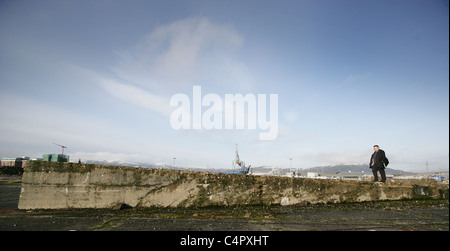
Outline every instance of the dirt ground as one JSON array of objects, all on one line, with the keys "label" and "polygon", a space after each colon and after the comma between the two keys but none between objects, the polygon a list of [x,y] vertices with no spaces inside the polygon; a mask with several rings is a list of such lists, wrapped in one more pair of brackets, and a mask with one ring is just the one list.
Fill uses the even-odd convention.
[{"label": "dirt ground", "polygon": [[20,177],[11,177],[1,176],[0,181],[0,230],[7,231],[35,230],[40,231],[56,230],[69,231],[126,231],[130,230],[163,231],[221,231],[325,231],[329,230],[352,231],[358,230],[365,231],[384,231],[388,230],[401,231],[449,231],[449,200],[413,200],[331,204],[324,204],[304,206],[269,206],[220,207],[198,208],[136,208],[121,210],[99,209],[47,210],[18,210],[17,205],[20,192]]}]

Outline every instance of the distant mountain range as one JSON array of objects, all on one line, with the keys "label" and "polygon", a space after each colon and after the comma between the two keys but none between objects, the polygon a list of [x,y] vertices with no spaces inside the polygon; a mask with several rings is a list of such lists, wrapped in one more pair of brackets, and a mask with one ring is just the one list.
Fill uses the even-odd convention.
[{"label": "distant mountain range", "polygon": [[130,162],[118,160],[108,160],[110,161],[102,160],[85,160],[87,161],[83,161],[83,163],[88,164],[97,164],[102,165],[121,166],[138,167],[147,168],[156,168],[176,170],[202,171],[205,172],[205,171],[210,172],[218,172],[216,173],[232,171],[230,170],[232,169],[213,168],[203,167],[185,167],[175,166],[175,168],[172,164],[160,163],[153,163],[155,164],[150,163],[134,162]]},{"label": "distant mountain range", "polygon": [[[307,172],[315,172],[324,175],[331,175],[341,173],[339,174],[348,173],[366,173],[371,174],[372,172],[368,165],[356,164],[337,164],[339,165],[334,165],[314,167],[296,170],[294,171],[299,171],[302,175],[306,175]],[[252,172],[261,173],[267,173],[273,170],[279,171],[281,175],[290,171],[290,169],[288,168],[271,167],[264,166],[260,167],[254,167]],[[386,173],[392,175],[400,175],[400,174],[404,175],[415,174],[415,173],[396,169],[386,168]]]},{"label": "distant mountain range", "polygon": [[[109,165],[118,166],[130,166],[148,168],[157,168],[179,170],[204,171],[213,172],[224,172],[233,171],[230,169],[207,168],[205,167],[179,167],[177,166],[173,167],[172,165],[163,163],[153,164],[147,163],[131,162],[116,160],[107,161],[103,160],[87,160],[82,163],[91,164]],[[295,169],[296,172],[300,172],[302,175],[306,175],[307,172],[316,172],[323,175],[328,175],[348,173],[366,173],[371,174],[371,170],[368,165],[356,164],[337,164],[339,165],[334,165],[314,167],[302,169]],[[288,168],[277,166],[262,166],[258,167],[252,167],[252,173],[270,173],[275,170],[281,175],[288,173],[291,170]],[[396,169],[386,168],[386,173],[392,175],[405,175],[416,174],[414,173]]]},{"label": "distant mountain range", "polygon": [[132,162],[125,161],[119,160],[85,160],[87,161],[82,161],[82,163],[87,164],[109,165],[114,166],[123,166],[136,167],[155,168],[166,168],[171,167],[171,165],[165,164],[152,164],[148,163]]}]

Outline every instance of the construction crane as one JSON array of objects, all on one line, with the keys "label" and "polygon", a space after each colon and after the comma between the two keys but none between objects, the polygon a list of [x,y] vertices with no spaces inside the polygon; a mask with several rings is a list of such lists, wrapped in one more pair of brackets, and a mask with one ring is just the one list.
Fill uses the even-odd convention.
[{"label": "construction crane", "polygon": [[58,144],[54,143],[52,144],[54,144],[61,147],[62,149],[62,155],[64,155],[64,149],[68,147]]},{"label": "construction crane", "polygon": [[238,173],[243,174],[248,174],[250,169],[251,165],[247,167],[245,166],[245,162],[241,160],[240,160],[238,152],[238,144],[235,144],[235,160],[233,162],[233,168],[238,168]]}]

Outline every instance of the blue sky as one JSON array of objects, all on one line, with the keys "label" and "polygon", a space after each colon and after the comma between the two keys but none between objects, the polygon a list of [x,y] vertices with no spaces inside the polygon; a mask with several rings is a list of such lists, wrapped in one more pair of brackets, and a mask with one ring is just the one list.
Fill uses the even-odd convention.
[{"label": "blue sky", "polygon": [[[288,167],[290,157],[294,168],[302,168],[343,163],[368,163],[373,144],[378,144],[387,152],[392,168],[424,172],[426,160],[431,170],[448,170],[449,136],[449,1],[342,1],[113,1],[14,1],[0,2],[0,157],[30,156],[39,157],[44,153],[60,152],[53,142],[65,145],[72,161],[97,159],[168,163],[176,156],[176,165],[229,168],[234,155],[234,144],[238,143],[241,157],[247,164]],[[258,139],[259,130],[175,130],[171,128],[169,99],[178,92],[191,96],[193,85],[201,85],[203,94],[214,93],[222,97],[226,94],[278,94],[279,104],[278,136],[275,140],[263,141]]]}]

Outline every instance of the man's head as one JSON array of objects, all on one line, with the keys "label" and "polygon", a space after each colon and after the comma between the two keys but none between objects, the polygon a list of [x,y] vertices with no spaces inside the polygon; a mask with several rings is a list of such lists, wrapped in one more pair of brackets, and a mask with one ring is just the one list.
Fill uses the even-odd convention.
[{"label": "man's head", "polygon": [[374,145],[373,148],[375,152],[378,152],[379,148],[379,146],[378,145]]}]

